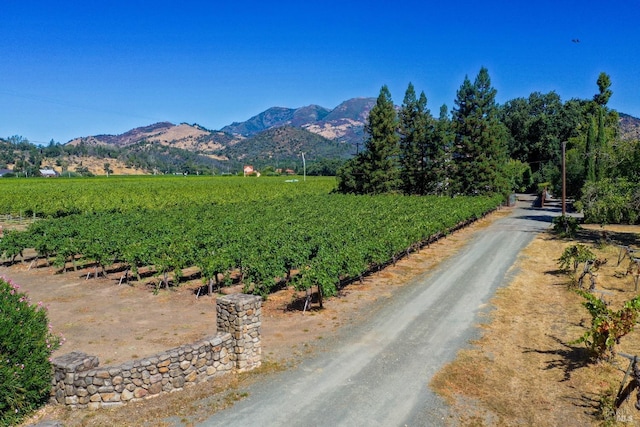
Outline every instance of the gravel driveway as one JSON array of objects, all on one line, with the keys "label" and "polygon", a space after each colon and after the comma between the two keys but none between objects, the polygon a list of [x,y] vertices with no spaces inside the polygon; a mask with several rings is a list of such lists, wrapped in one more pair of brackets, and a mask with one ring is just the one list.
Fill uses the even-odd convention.
[{"label": "gravel driveway", "polygon": [[269,377],[268,381],[259,381],[247,389],[248,397],[205,421],[202,426],[417,426],[442,425],[447,417],[447,405],[427,387],[433,375],[447,363],[454,359],[458,350],[465,347],[479,334],[475,325],[481,321],[479,316],[498,287],[508,284],[511,268],[521,250],[532,240],[536,233],[549,227],[551,218],[559,213],[557,208],[533,209],[521,202],[510,215],[477,232],[458,253],[427,274],[420,276],[388,299],[380,302],[358,322],[342,329],[336,338],[332,339],[293,369]]}]

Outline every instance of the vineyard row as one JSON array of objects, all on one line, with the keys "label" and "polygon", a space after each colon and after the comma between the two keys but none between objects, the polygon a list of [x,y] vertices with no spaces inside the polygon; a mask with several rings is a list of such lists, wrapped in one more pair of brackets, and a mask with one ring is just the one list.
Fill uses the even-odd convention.
[{"label": "vineyard row", "polygon": [[469,220],[478,218],[497,207],[501,201],[500,197],[422,197],[391,195],[375,196],[359,196],[332,194],[320,194],[297,198],[288,197],[251,203],[229,203],[222,205],[179,207],[163,209],[79,214],[36,221],[25,231],[9,231],[0,241],[0,252],[3,257],[14,260],[27,248],[34,248],[39,258],[46,259],[63,268],[70,262],[94,263],[103,268],[118,262],[123,263],[135,274],[143,267],[152,267],[167,285],[168,274],[172,273],[177,281],[185,268],[198,267],[205,281],[211,283],[228,280],[232,272],[238,273],[247,291],[265,296],[290,279],[299,290],[317,285],[325,295],[333,295],[343,281],[356,279],[374,267],[383,265]]},{"label": "vineyard row", "polygon": [[309,178],[304,182],[288,182],[280,177],[245,178],[241,177],[191,177],[176,176],[154,177],[111,177],[47,179],[43,178],[0,180],[0,214],[10,214],[17,217],[37,217],[41,218],[58,217],[79,213],[118,212],[129,212],[138,210],[167,209],[193,205],[209,206],[245,202],[262,203],[282,197],[304,197],[309,194],[327,194],[335,187],[335,177],[317,177]]}]

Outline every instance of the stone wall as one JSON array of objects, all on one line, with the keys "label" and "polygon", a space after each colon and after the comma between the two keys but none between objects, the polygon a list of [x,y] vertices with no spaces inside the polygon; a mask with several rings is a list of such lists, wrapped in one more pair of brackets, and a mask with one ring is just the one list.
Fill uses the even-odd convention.
[{"label": "stone wall", "polygon": [[75,408],[97,408],[121,405],[168,392],[177,391],[226,372],[251,370],[260,365],[261,361],[261,301],[260,297],[240,294],[219,297],[216,304],[217,316],[217,334],[192,344],[184,345],[155,355],[116,366],[100,367],[98,358],[77,351],[53,359],[54,373],[51,396],[52,402]]}]

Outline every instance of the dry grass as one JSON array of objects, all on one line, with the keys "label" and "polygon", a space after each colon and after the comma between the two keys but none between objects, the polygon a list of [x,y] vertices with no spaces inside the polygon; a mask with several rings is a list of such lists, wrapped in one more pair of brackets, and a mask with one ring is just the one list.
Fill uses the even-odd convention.
[{"label": "dry grass", "polygon": [[[453,423],[465,425],[501,425],[572,426],[596,425],[605,422],[600,413],[603,408],[602,402],[611,392],[616,393],[628,364],[626,359],[619,358],[613,363],[596,363],[590,356],[583,344],[571,343],[582,335],[590,324],[590,315],[582,305],[583,299],[569,289],[571,281],[567,275],[560,271],[556,260],[567,246],[576,243],[558,239],[542,233],[523,252],[514,271],[515,277],[509,286],[498,291],[492,302],[495,308],[490,315],[489,323],[482,325],[484,333],[471,349],[461,351],[455,361],[447,366],[434,377],[431,386],[452,405]],[[597,287],[614,308],[634,296],[632,278],[618,274],[624,266],[616,267],[618,248],[614,246],[599,246],[600,228],[581,231],[578,241],[592,245],[592,250],[609,261],[598,273]],[[640,333],[637,331],[622,339],[619,350],[630,354],[640,354]],[[627,403],[618,411],[618,421],[625,421],[627,426],[640,420],[640,414]],[[636,244],[640,243],[639,235],[627,233],[640,231],[636,226],[612,237]],[[614,425],[614,418],[607,423]]]},{"label": "dry grass", "polygon": [[[108,159],[86,156],[68,156],[64,158],[68,165],[68,170],[74,172],[81,167],[86,167],[93,175],[101,176],[107,175],[104,169],[104,163],[109,163],[113,175],[147,175],[150,173],[145,170],[129,167],[124,162],[117,159]],[[63,175],[62,166],[56,166],[55,161],[49,158],[46,158],[42,161],[44,166],[51,168]]]}]

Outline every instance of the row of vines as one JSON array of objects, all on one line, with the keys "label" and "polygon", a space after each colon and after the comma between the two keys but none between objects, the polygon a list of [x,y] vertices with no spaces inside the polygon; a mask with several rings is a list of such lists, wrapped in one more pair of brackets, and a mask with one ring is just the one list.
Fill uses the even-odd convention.
[{"label": "row of vines", "polygon": [[58,217],[76,213],[115,212],[127,212],[142,209],[169,209],[191,205],[221,205],[237,202],[249,202],[260,203],[283,196],[294,197],[303,197],[309,194],[327,194],[335,187],[335,177],[319,177],[307,178],[305,182],[285,182],[281,177],[262,177],[258,178],[195,176],[186,177],[180,176],[113,176],[108,178],[104,177],[84,178],[60,178],[54,179],[40,178],[0,180],[0,215],[8,215],[28,217]]},{"label": "row of vines", "polygon": [[[247,190],[248,201],[232,200],[218,203],[195,201],[161,208],[109,209],[99,212],[74,213],[35,221],[24,231],[8,231],[0,241],[0,253],[5,259],[18,260],[26,248],[35,249],[39,258],[65,269],[80,264],[94,263],[100,270],[117,263],[136,276],[142,267],[153,269],[167,286],[171,277],[178,282],[184,269],[196,267],[208,285],[229,283],[232,275],[239,278],[247,291],[265,296],[284,283],[293,283],[299,290],[318,286],[324,295],[333,295],[344,281],[357,279],[372,269],[390,262],[466,221],[482,216],[500,203],[500,197],[418,197],[394,195],[374,196],[342,195],[319,191],[323,184],[313,190],[298,194],[283,193],[272,197],[266,197],[268,185],[261,196]],[[190,201],[190,195],[183,189],[184,198]]]}]

